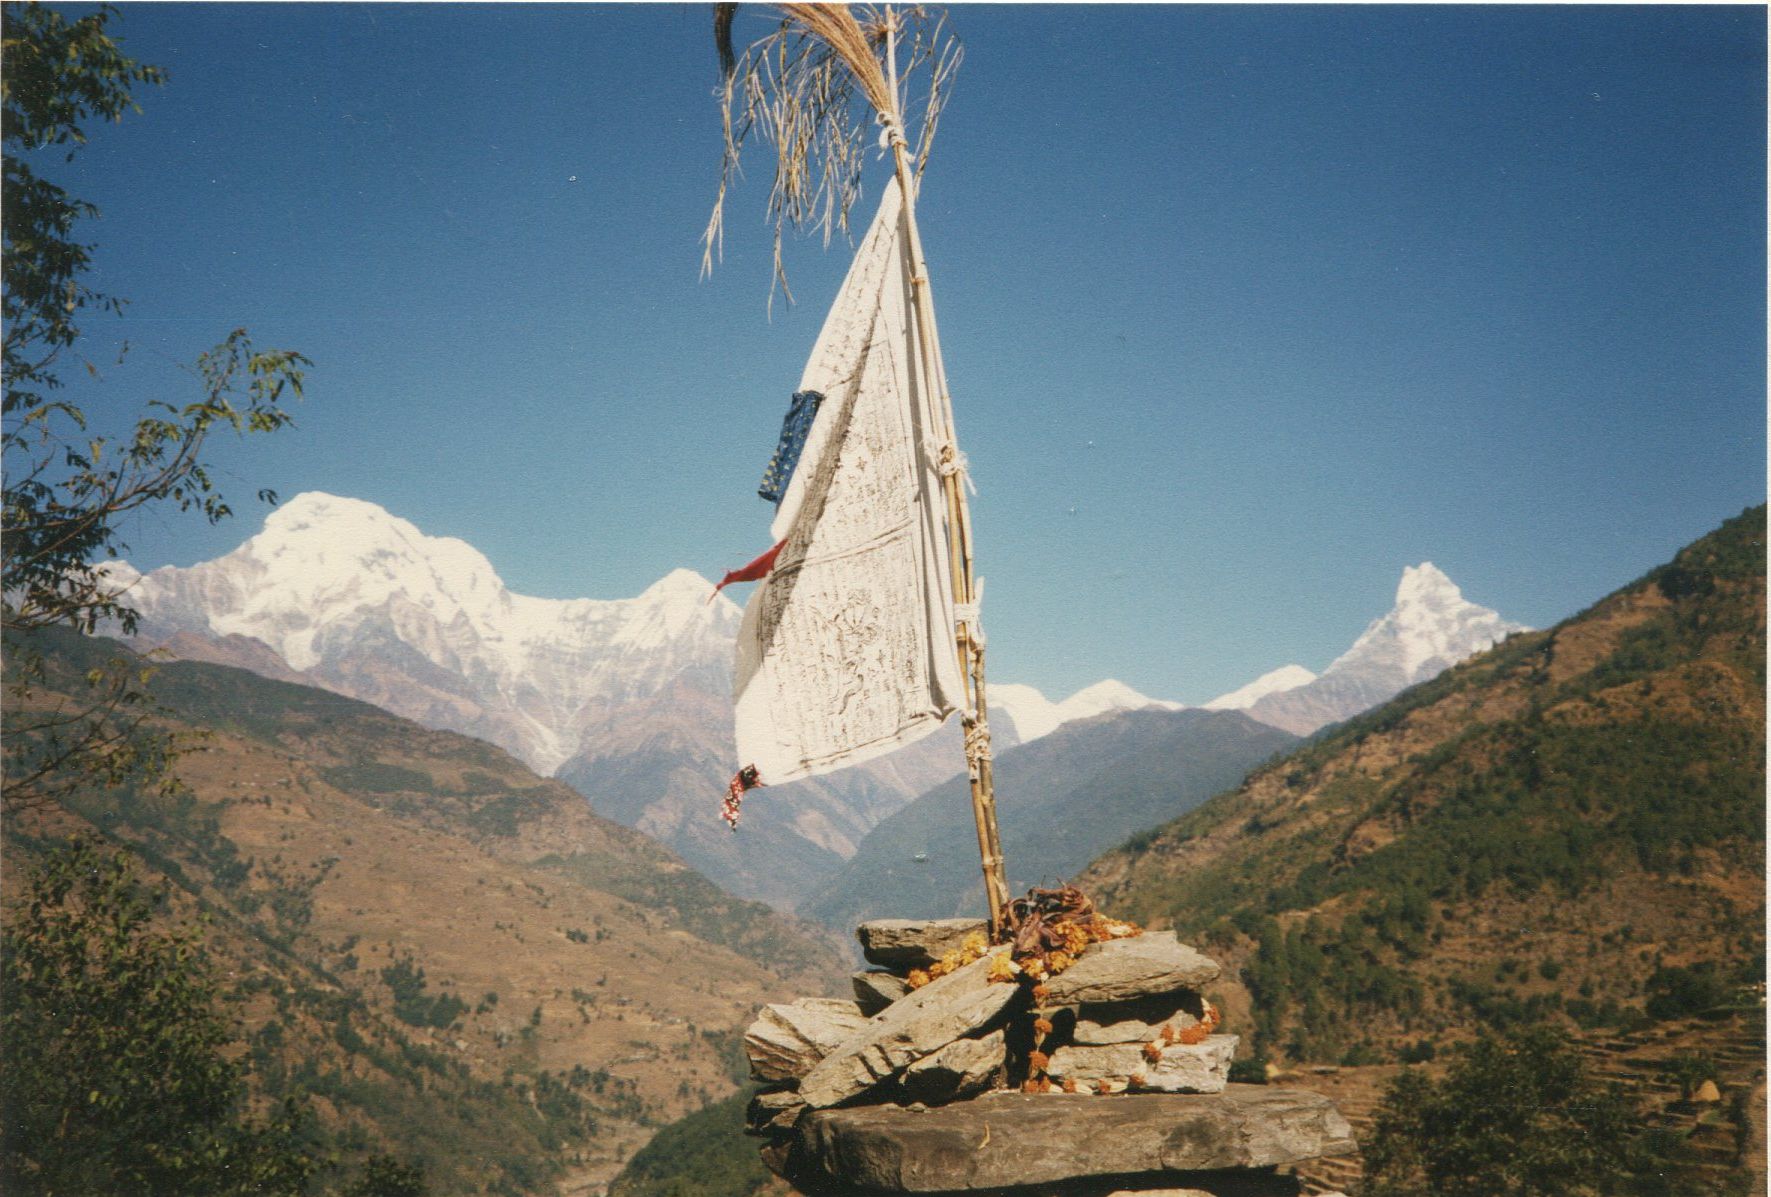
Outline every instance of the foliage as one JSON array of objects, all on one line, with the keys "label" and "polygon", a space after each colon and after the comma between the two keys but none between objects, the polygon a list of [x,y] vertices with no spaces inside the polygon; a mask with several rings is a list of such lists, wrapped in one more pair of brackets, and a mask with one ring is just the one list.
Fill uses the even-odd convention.
[{"label": "foliage", "polygon": [[1648,996],[1646,1011],[1652,1018],[1663,1020],[1703,1014],[1726,1003],[1731,995],[1731,990],[1718,967],[1713,962],[1703,962],[1690,966],[1662,967],[1649,977],[1645,987]]},{"label": "foliage", "polygon": [[242,1068],[223,1052],[232,1034],[216,1009],[218,983],[202,959],[202,940],[191,931],[155,927],[168,891],[144,886],[125,852],[104,850],[92,839],[75,839],[48,858],[29,884],[17,920],[5,932],[0,974],[0,1041],[7,1063],[0,1085],[7,1116],[0,1134],[0,1177],[7,1192],[48,1194],[106,1192],[300,1193],[316,1166],[300,1147],[300,1113],[291,1102],[266,1122],[245,1113]]},{"label": "foliage", "polygon": [[1504,1039],[1484,1038],[1469,1046],[1438,1083],[1411,1069],[1391,1082],[1364,1149],[1368,1197],[1575,1197],[1636,1191],[1637,1182],[1655,1173],[1657,1164],[1631,1132],[1633,1108],[1615,1089],[1602,1089],[1586,1076],[1577,1052],[1554,1031],[1538,1027]]},{"label": "foliage", "polygon": [[761,1188],[771,1177],[758,1158],[756,1142],[743,1135],[745,1109],[753,1090],[747,1089],[731,1097],[712,1104],[661,1129],[628,1163],[610,1186],[611,1197],[745,1197]]},{"label": "foliage", "polygon": [[363,1175],[343,1190],[341,1197],[427,1197],[429,1190],[421,1169],[386,1155],[374,1155],[365,1162]]},{"label": "foliage", "polygon": [[413,1026],[445,1029],[457,1022],[468,1009],[467,1004],[452,994],[426,994],[427,985],[424,970],[414,964],[410,957],[402,957],[380,970],[380,975],[394,997],[394,1013],[401,1021]]},{"label": "foliage", "polygon": [[86,285],[93,247],[75,239],[77,225],[98,210],[39,174],[35,163],[53,148],[70,158],[86,139],[83,125],[134,110],[133,87],[163,82],[163,71],[128,59],[106,30],[116,11],[106,6],[71,22],[50,8],[30,3],[6,6],[0,81],[0,138],[4,145],[4,397],[0,404],[0,461],[5,475],[0,547],[5,581],[0,610],[14,682],[13,705],[29,711],[7,750],[7,802],[14,807],[53,802],[55,786],[72,779],[107,784],[124,774],[165,777],[178,745],[148,735],[149,708],[136,668],[124,662],[92,672],[83,698],[33,710],[28,697],[40,683],[30,651],[17,632],[58,625],[88,632],[107,622],[133,633],[137,618],[104,564],[127,549],[118,532],[122,518],[142,508],[164,505],[217,521],[231,513],[202,455],[215,431],[270,432],[290,422],[284,399],[301,395],[306,358],[290,350],[257,351],[243,328],[195,360],[195,401],[148,400],[145,414],[123,435],[92,434],[82,404],[66,396],[60,361],[80,340],[82,311],[119,312],[122,302]]},{"label": "foliage", "polygon": [[9,809],[46,805],[83,790],[113,788],[144,779],[165,795],[179,788],[170,766],[185,744],[155,728],[152,721],[162,710],[147,690],[154,671],[150,663],[119,647],[112,653],[90,654],[83,673],[71,678],[63,662],[52,663],[41,650],[47,629],[7,631],[2,638],[7,706],[4,770],[6,803]]},{"label": "foliage", "polygon": [[52,368],[56,356],[79,338],[74,316],[83,308],[117,311],[121,302],[92,290],[81,281],[90,264],[90,247],[70,240],[77,220],[98,215],[95,207],[39,176],[19,152],[84,144],[83,123],[91,119],[119,121],[125,111],[140,111],[130,96],[133,84],[163,82],[163,71],[127,59],[104,30],[116,10],[107,6],[71,23],[54,11],[33,3],[4,6],[3,60],[0,64],[0,137],[5,145],[4,182],[7,199],[4,226],[4,372],[6,376],[6,414],[41,407],[60,383]]},{"label": "foliage", "polygon": [[1682,1054],[1670,1058],[1663,1064],[1663,1076],[1679,1085],[1681,1101],[1689,1101],[1697,1088],[1705,1081],[1716,1081],[1721,1078],[1716,1062],[1706,1055]]}]

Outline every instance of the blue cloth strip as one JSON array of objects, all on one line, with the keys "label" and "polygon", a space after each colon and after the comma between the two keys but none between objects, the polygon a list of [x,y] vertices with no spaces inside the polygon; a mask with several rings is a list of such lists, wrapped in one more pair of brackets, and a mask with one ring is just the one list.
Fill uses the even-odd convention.
[{"label": "blue cloth strip", "polygon": [[821,393],[814,391],[801,391],[793,394],[789,409],[784,419],[778,444],[765,470],[758,493],[764,499],[779,505],[792,478],[823,397]]}]

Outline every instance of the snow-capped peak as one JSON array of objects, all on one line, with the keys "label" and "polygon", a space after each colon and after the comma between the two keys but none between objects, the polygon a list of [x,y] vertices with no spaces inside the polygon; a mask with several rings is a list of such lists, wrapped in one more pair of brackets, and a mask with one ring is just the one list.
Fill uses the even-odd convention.
[{"label": "snow-capped peak", "polygon": [[1150,698],[1113,679],[1106,679],[1077,692],[1058,705],[1065,722],[1091,717],[1111,711],[1156,708],[1172,710],[1183,710],[1183,704]]},{"label": "snow-capped peak", "polygon": [[1317,674],[1299,665],[1288,664],[1265,674],[1249,683],[1203,704],[1205,710],[1240,710],[1248,708],[1267,695],[1294,689],[1316,680]]},{"label": "snow-capped peak", "polygon": [[1395,607],[1368,627],[1347,652],[1330,664],[1323,676],[1379,670],[1399,676],[1407,686],[1427,679],[1476,652],[1484,650],[1513,632],[1528,630],[1525,626],[1504,620],[1497,612],[1465,600],[1456,584],[1431,562],[1405,568],[1397,589]]},{"label": "snow-capped peak", "polygon": [[1183,704],[1152,699],[1113,679],[1108,679],[1090,686],[1055,704],[1032,686],[1010,683],[991,683],[986,697],[992,709],[1007,713],[1022,744],[1040,738],[1066,723],[1114,711],[1154,708],[1174,710],[1184,709]]},{"label": "snow-capped peak", "polygon": [[[366,683],[365,696],[421,718],[469,700],[494,714],[486,726],[468,720],[464,729],[491,736],[543,772],[551,771],[576,749],[576,729],[587,709],[650,694],[689,668],[712,677],[727,673],[739,609],[727,599],[709,603],[712,584],[690,570],[674,570],[632,600],[548,599],[511,593],[483,554],[459,538],[428,536],[408,521],[364,500],[306,491],[268,515],[262,531],[224,557],[185,569],[165,567],[139,579],[125,562],[112,566],[118,584],[131,585],[128,601],[143,614],[143,631],[159,637],[182,631],[221,639],[234,634],[262,642],[294,669],[349,692]],[[366,677],[381,668],[418,673],[449,696],[440,700],[405,682],[415,709],[408,712]]]},{"label": "snow-capped peak", "polygon": [[1429,561],[1415,566],[1405,567],[1396,592],[1395,603],[1396,607],[1421,606],[1440,608],[1451,607],[1464,601],[1460,588],[1442,571]]}]

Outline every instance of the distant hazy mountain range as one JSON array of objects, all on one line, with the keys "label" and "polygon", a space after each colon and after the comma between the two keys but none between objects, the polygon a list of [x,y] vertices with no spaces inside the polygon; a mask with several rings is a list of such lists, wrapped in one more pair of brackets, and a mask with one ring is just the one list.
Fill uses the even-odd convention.
[{"label": "distant hazy mountain range", "polygon": [[[296,496],[267,517],[263,530],[228,555],[187,568],[165,567],[142,575],[123,562],[110,567],[143,619],[138,643],[166,647],[174,656],[231,665],[359,698],[425,725],[484,738],[585,793],[599,812],[654,835],[735,893],[790,907],[833,877],[880,821],[956,774],[963,758],[953,728],[864,768],[762,791],[747,804],[743,834],[733,837],[715,818],[716,799],[733,769],[730,728],[731,659],[740,609],[694,572],[675,569],[632,600],[545,600],[511,593],[483,555],[460,539],[431,537],[372,503],[311,492]],[[1320,676],[1290,665],[1208,703],[1301,735],[1359,712],[1517,629],[1491,611],[1463,601],[1455,586],[1430,564],[1406,570],[1395,607]],[[1030,686],[998,682],[989,690],[998,755],[1064,727],[1129,710],[1183,710],[1107,679],[1057,703]]]},{"label": "distant hazy mountain range", "polygon": [[[1004,752],[996,763],[997,801],[1010,893],[1074,878],[1094,857],[1236,785],[1251,769],[1297,742],[1295,736],[1252,719],[1242,712],[1188,709],[1117,712],[1067,725],[1037,742]],[[841,931],[872,917],[945,918],[984,909],[981,873],[966,777],[954,777],[881,822],[837,874],[799,907],[799,913]]]}]

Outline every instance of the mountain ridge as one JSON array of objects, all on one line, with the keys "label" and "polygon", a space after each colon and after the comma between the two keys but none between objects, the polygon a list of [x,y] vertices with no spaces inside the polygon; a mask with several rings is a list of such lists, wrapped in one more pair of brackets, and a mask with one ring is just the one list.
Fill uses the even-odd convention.
[{"label": "mountain ridge", "polygon": [[[1236,713],[1188,709],[1109,712],[1070,724],[1041,739],[1003,751],[995,761],[998,815],[1011,893],[1053,883],[1081,869],[1097,853],[1116,840],[1182,812],[1239,780],[1253,766],[1296,741],[1294,736]],[[870,918],[938,918],[978,912],[984,906],[967,779],[960,777],[934,788],[874,827],[851,860],[796,909],[838,931]]]},{"label": "mountain ridge", "polygon": [[[484,555],[460,539],[430,536],[370,502],[307,491],[271,513],[262,530],[227,555],[187,568],[164,567],[143,575],[121,561],[106,568],[142,619],[137,644],[355,697],[422,724],[478,737],[577,787],[599,812],[653,833],[734,892],[788,909],[848,856],[877,820],[964,767],[956,728],[944,731],[863,767],[770,790],[736,841],[716,819],[717,797],[733,772],[730,685],[739,608],[692,570],[673,569],[632,599],[536,599],[510,592]],[[1118,705],[1161,705],[1117,683],[1106,681],[1055,704],[1031,687],[1002,687],[996,736],[1002,747]]]},{"label": "mountain ridge", "polygon": [[1266,1054],[1313,1061],[1398,1059],[1417,1045],[1552,1017],[1586,1028],[1634,1024],[1697,976],[1722,987],[1745,985],[1764,960],[1765,509],[1759,506],[1729,521],[1650,573],[1546,631],[1518,634],[1256,770],[1239,786],[1097,858],[1081,881],[1109,911],[1193,936],[1227,965],[1222,996]]},{"label": "mountain ridge", "polygon": [[[185,569],[166,566],[142,576],[125,562],[107,567],[142,619],[137,643],[359,698],[423,724],[485,739],[580,790],[598,812],[655,835],[733,892],[790,910],[837,874],[880,820],[960,773],[965,759],[953,727],[864,766],[765,790],[751,803],[744,836],[730,837],[714,817],[715,803],[732,773],[730,684],[739,607],[691,570],[671,570],[632,599],[539,599],[510,592],[484,554],[457,538],[435,537],[368,501],[306,491],[271,513],[262,530],[228,554]],[[1444,575],[1425,562],[1404,571],[1396,604],[1319,678],[1295,666],[1276,670],[1207,706],[1235,706],[1270,726],[1310,730],[1364,708],[1511,624],[1467,602]],[[1055,702],[1030,686],[998,682],[989,693],[996,750],[1002,753],[1113,711],[1186,709],[1106,679]]]}]

